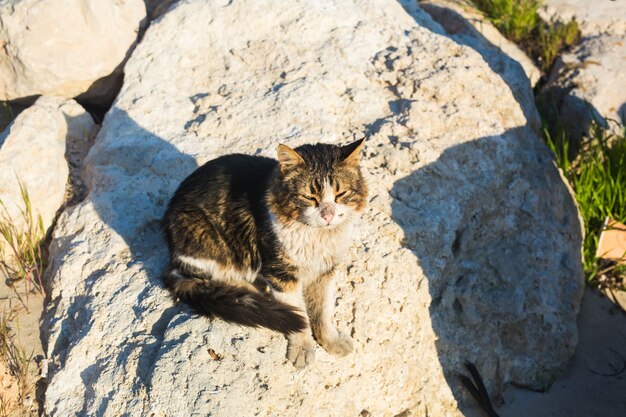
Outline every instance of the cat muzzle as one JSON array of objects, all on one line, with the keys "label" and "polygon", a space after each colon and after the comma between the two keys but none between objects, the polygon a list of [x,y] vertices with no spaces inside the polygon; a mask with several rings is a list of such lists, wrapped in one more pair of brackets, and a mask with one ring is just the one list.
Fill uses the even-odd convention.
[{"label": "cat muzzle", "polygon": [[326,203],[322,203],[320,207],[320,214],[328,226],[330,224],[333,218],[335,213],[335,209],[334,205]]}]

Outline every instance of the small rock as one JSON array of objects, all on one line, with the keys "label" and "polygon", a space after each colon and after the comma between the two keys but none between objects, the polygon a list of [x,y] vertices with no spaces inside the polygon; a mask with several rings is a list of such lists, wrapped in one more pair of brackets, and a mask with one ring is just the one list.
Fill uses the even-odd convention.
[{"label": "small rock", "polygon": [[601,0],[597,1],[579,0],[544,0],[540,9],[540,13],[544,19],[567,21],[573,18],[577,21],[582,37],[578,45],[557,59],[543,91],[556,106],[559,117],[565,128],[574,138],[579,139],[588,133],[590,123],[594,120],[611,129],[620,129],[615,123],[605,122],[605,118],[621,121],[626,120],[626,45],[626,10],[624,1]]},{"label": "small rock", "polygon": [[604,117],[620,121],[626,119],[626,36],[602,34],[582,38],[579,44],[571,51],[558,58],[547,83],[543,90],[551,93],[559,109],[561,121],[565,127],[574,137],[579,138],[586,134],[592,121],[595,120],[610,128],[617,128],[617,124],[605,122]]}]

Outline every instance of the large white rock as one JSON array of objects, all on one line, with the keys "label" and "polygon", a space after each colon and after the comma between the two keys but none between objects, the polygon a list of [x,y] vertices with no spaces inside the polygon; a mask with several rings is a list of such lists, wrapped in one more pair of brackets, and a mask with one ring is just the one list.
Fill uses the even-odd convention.
[{"label": "large white rock", "polygon": [[[297,0],[276,8],[274,2],[257,0],[212,2],[191,0],[182,2],[152,24],[127,64],[124,87],[107,117],[86,162],[89,197],[61,215],[52,245],[50,301],[44,323],[49,355],[57,364],[46,393],[45,410],[49,415],[148,416],[384,416],[407,415],[460,416],[470,402],[456,378],[466,359],[476,363],[493,395],[509,382],[538,386],[547,384],[574,351],[577,337],[575,320],[583,288],[580,253],[581,231],[576,207],[553,162],[507,85],[475,51],[419,25],[398,3],[388,0],[355,1]],[[356,352],[344,358],[331,357],[318,348],[318,363],[300,372],[284,359],[286,340],[270,331],[243,328],[195,316],[184,306],[174,304],[160,283],[168,255],[158,224],[168,200],[180,181],[201,163],[232,151],[273,156],[278,143],[346,142],[365,133],[368,137],[363,165],[372,192],[368,210],[362,216],[349,263],[339,272],[336,321],[353,335]]]},{"label": "large white rock", "polygon": [[[541,76],[541,72],[534,63],[517,45],[505,38],[493,24],[471,3],[467,0],[419,0],[419,6],[431,15],[434,20],[438,22],[453,39],[462,44],[467,45],[478,51],[496,73],[500,74],[511,87],[514,92],[519,91],[518,101],[524,101],[524,107],[532,108],[532,102],[534,98],[531,87],[535,85]],[[518,66],[521,66],[526,77],[530,82],[530,87],[520,72]]]},{"label": "large white rock", "polygon": [[546,20],[558,20],[567,21],[573,18],[577,21],[584,36],[601,33],[622,34],[626,33],[626,7],[623,0],[542,0],[542,6],[539,10],[540,15]]},{"label": "large white rock", "polygon": [[34,216],[41,215],[45,229],[50,226],[65,197],[69,170],[65,155],[68,141],[80,141],[89,136],[94,126],[92,118],[82,107],[72,100],[54,97],[41,97],[29,108],[23,111],[0,136],[0,199],[5,205],[9,214],[18,228],[23,228],[25,224],[20,212],[24,206],[20,191],[20,181],[26,188],[30,197]]},{"label": "large white rock", "polygon": [[[84,0],[0,0],[0,100],[10,100],[43,94],[71,98],[86,92],[96,81],[112,73],[123,61],[136,39],[140,24],[147,14],[142,0],[120,0],[116,1]],[[86,101],[107,100],[115,77],[109,81],[101,81],[96,90],[82,97]]]}]

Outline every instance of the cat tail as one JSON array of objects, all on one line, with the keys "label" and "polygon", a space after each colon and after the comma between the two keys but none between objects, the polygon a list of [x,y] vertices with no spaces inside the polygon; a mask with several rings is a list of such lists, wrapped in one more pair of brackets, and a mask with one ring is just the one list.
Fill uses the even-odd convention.
[{"label": "cat tail", "polygon": [[297,308],[277,300],[269,295],[262,294],[252,285],[245,281],[237,282],[227,282],[216,279],[209,280],[197,277],[184,275],[178,270],[174,269],[166,272],[163,278],[165,285],[179,300],[188,304],[197,312],[210,318],[216,317],[228,322],[250,327],[264,327],[287,335],[303,331],[308,325],[303,312]]}]

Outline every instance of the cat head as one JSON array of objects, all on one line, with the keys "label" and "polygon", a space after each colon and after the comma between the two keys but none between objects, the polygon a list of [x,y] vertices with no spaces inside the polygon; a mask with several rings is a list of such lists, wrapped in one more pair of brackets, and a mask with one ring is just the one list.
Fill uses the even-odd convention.
[{"label": "cat head", "polygon": [[309,144],[300,146],[294,149],[282,144],[277,148],[278,164],[278,171],[271,190],[270,208],[282,221],[296,221],[312,227],[332,228],[350,219],[365,207],[367,196],[367,187],[359,166],[360,153],[364,144],[364,138],[348,145],[342,146],[327,144]]}]

